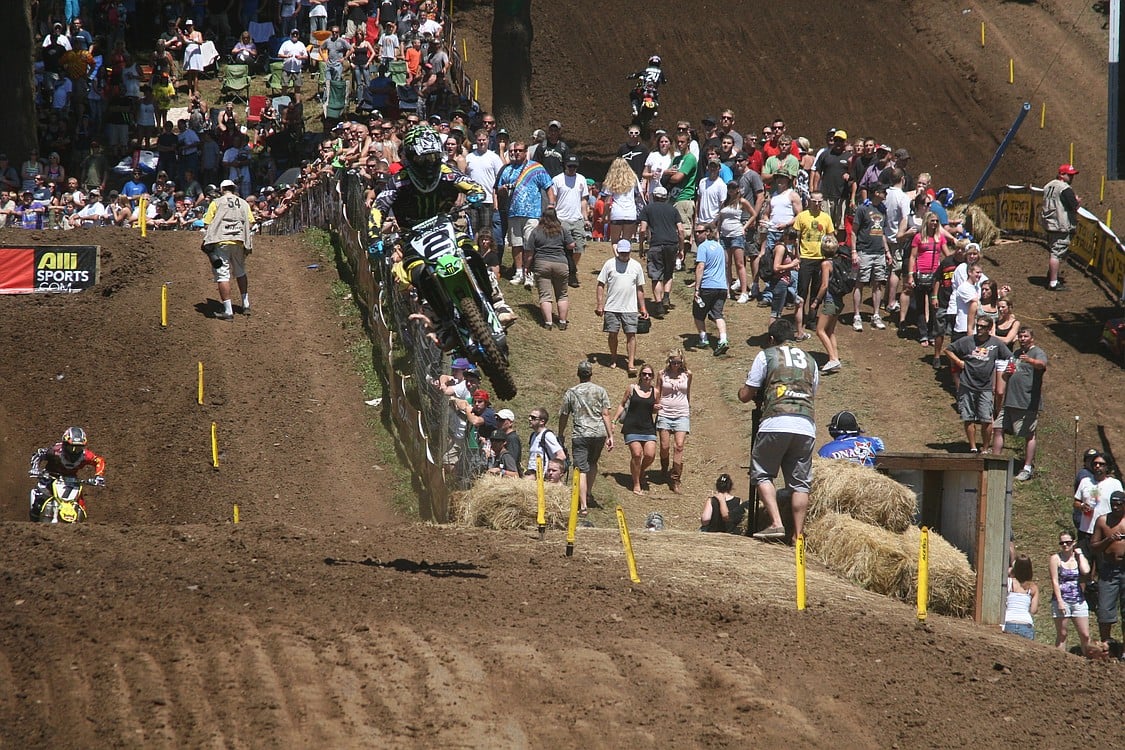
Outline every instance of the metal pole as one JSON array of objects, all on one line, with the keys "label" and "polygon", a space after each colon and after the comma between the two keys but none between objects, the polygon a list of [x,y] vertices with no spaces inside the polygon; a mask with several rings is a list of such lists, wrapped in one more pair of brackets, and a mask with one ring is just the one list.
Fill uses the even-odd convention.
[{"label": "metal pole", "polygon": [[1107,153],[1106,175],[1109,180],[1117,180],[1119,175],[1118,164],[1119,116],[1120,91],[1119,78],[1120,26],[1121,21],[1120,0],[1111,0],[1109,7],[1108,89],[1107,126]]},{"label": "metal pole", "polygon": [[1005,137],[999,145],[991,160],[967,199],[970,204],[978,197],[989,177],[999,163],[1005,151],[1011,143],[1031,108],[1030,102],[1024,102],[1014,122]]}]

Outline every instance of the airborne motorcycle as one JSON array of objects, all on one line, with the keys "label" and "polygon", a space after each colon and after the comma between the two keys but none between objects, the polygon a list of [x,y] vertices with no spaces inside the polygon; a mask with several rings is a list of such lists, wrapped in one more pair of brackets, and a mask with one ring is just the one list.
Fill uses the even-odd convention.
[{"label": "airborne motorcycle", "polygon": [[453,218],[462,208],[449,213],[440,213],[415,225],[403,233],[399,240],[424,261],[425,267],[415,275],[418,292],[433,311],[444,342],[481,367],[492,383],[500,399],[509,400],[516,395],[517,389],[509,370],[508,349],[504,327],[491,299],[492,283],[486,266],[468,235],[458,231]]}]

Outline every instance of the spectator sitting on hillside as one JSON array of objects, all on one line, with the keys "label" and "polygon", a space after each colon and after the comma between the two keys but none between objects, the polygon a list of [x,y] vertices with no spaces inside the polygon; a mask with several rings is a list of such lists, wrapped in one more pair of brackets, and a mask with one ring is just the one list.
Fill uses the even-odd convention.
[{"label": "spectator sitting on hillside", "polygon": [[741,498],[732,494],[733,482],[729,474],[723,472],[716,480],[714,494],[706,500],[701,513],[700,522],[700,532],[717,532],[738,533],[738,526],[745,514],[745,507]]}]

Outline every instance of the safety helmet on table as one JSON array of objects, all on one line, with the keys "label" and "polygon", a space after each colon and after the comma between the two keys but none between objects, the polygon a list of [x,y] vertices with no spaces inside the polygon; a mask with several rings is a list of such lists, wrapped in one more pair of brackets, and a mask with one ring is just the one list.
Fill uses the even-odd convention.
[{"label": "safety helmet on table", "polygon": [[403,147],[403,161],[406,172],[414,186],[422,192],[429,193],[437,187],[441,176],[441,166],[444,156],[442,138],[435,129],[429,126],[420,126],[412,129],[405,136]]},{"label": "safety helmet on table", "polygon": [[68,468],[76,467],[84,455],[88,440],[85,431],[80,427],[74,426],[67,429],[62,436],[62,463]]},{"label": "safety helmet on table", "polygon": [[651,66],[655,66],[659,67],[662,61],[660,56],[654,55],[649,58],[648,64]]}]

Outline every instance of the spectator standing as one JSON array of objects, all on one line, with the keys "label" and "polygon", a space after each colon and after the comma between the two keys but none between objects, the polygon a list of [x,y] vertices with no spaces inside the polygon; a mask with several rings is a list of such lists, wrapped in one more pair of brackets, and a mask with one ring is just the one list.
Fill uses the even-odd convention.
[{"label": "spectator standing", "polygon": [[727,197],[727,188],[728,180],[721,174],[723,165],[717,156],[712,154],[707,160],[704,176],[698,187],[698,199],[695,220],[697,224],[710,225],[717,222],[719,210]]},{"label": "spectator standing", "polygon": [[[673,157],[672,148],[672,140],[667,134],[662,132],[656,135],[656,149],[648,153],[642,171],[642,189],[649,203],[654,199],[656,186],[660,186],[663,174],[671,165]],[[665,186],[665,195],[667,198],[668,190]]]},{"label": "spectator standing", "polygon": [[850,156],[846,150],[847,134],[844,130],[836,130],[832,137],[832,146],[821,153],[814,164],[811,185],[811,192],[821,192],[828,205],[826,209],[839,236],[844,224],[844,220],[849,208],[849,176]]},{"label": "spectator standing", "polygon": [[976,438],[976,426],[980,423],[982,432],[982,444],[986,447],[993,445],[994,385],[997,361],[1010,359],[1012,355],[1006,345],[992,334],[992,320],[980,317],[975,323],[973,336],[965,336],[951,344],[946,350],[952,364],[961,371],[957,391],[958,406],[970,452],[979,453]]},{"label": "spectator standing", "polygon": [[450,374],[439,376],[435,384],[449,400],[450,406],[448,428],[450,443],[442,458],[443,466],[447,474],[454,472],[461,459],[468,422],[464,414],[470,407],[466,406],[462,407],[458,405],[471,403],[473,391],[479,386],[480,374],[476,367],[466,358],[460,357],[452,361]]},{"label": "spectator standing", "polygon": [[304,44],[300,41],[299,32],[296,28],[292,28],[288,39],[280,45],[277,55],[282,60],[284,81],[283,82],[283,90],[287,89],[290,93],[297,92],[301,87],[301,73],[308,58],[308,51]]},{"label": "spectator standing", "polygon": [[728,281],[732,294],[735,289],[739,289],[738,304],[746,304],[751,300],[745,264],[746,234],[753,222],[754,214],[752,205],[741,193],[740,183],[732,180],[726,184],[726,197],[717,212],[717,219],[719,227],[719,238],[726,254]]},{"label": "spectator standing", "polygon": [[568,282],[570,274],[566,249],[569,239],[554,210],[549,208],[544,211],[537,225],[526,240],[527,254],[538,291],[539,304],[545,330],[553,330],[555,319],[552,307],[557,306],[557,321],[559,330],[566,330],[568,326]]},{"label": "spectator standing", "polygon": [[861,310],[863,286],[870,283],[873,309],[871,321],[873,327],[880,330],[887,328],[880,315],[884,283],[887,278],[888,268],[893,260],[886,238],[886,208],[884,202],[886,187],[879,182],[871,186],[870,199],[855,208],[853,223],[854,228],[852,257],[853,263],[858,269],[858,275],[853,294],[854,313],[852,327],[857,333],[863,330]]},{"label": "spectator standing", "polygon": [[635,239],[638,219],[638,208],[642,200],[639,181],[629,165],[623,158],[617,157],[611,164],[603,182],[603,190],[608,193],[610,225],[609,242],[614,243],[622,239],[629,240]]},{"label": "spectator standing", "polygon": [[815,440],[814,401],[819,382],[819,374],[814,360],[801,349],[787,344],[794,336],[794,325],[784,318],[771,322],[769,329],[770,346],[756,354],[745,382],[737,393],[742,404],[755,401],[761,393],[762,419],[753,443],[751,455],[752,473],[758,493],[770,516],[770,526],[754,534],[756,538],[767,540],[784,538],[785,532],[777,501],[777,492],[773,483],[780,471],[792,493],[793,538],[802,535],[812,478],[812,456]]},{"label": "spectator standing", "polygon": [[660,390],[654,385],[655,369],[646,364],[640,368],[637,382],[629,386],[620,403],[614,421],[622,425],[623,438],[630,451],[630,471],[634,495],[643,496],[648,488],[645,472],[655,460],[657,440],[655,416],[660,412]]},{"label": "spectator standing", "polygon": [[566,461],[566,453],[561,443],[555,433],[548,429],[549,414],[545,407],[540,407],[532,410],[527,417],[531,431],[528,442],[528,460],[525,470],[525,476],[535,477],[537,458],[541,458],[543,462],[543,469],[546,470],[551,460]]},{"label": "spectator standing", "polygon": [[[920,342],[923,347],[928,347],[936,339],[938,327],[937,292],[940,266],[946,250],[946,238],[941,232],[938,217],[931,212],[926,212],[922,230],[914,235],[909,247],[904,285],[904,296],[913,293],[916,303],[916,311]],[[904,322],[909,305],[909,295],[901,304],[899,331],[905,328]]]},{"label": "spectator standing", "polygon": [[831,233],[822,236],[821,245],[822,258],[819,271],[820,283],[819,289],[813,294],[810,312],[817,316],[816,333],[829,358],[820,370],[821,374],[838,371],[842,365],[839,355],[835,331],[842,308],[843,293],[832,283],[834,269],[839,246],[838,240]]},{"label": "spectator standing", "polygon": [[[1103,515],[1110,511],[1110,497],[1115,493],[1125,490],[1118,479],[1108,474],[1107,458],[1099,452],[1090,462],[1092,476],[1083,478],[1075,493],[1074,508],[1081,513],[1077,530],[1077,543],[1088,556],[1092,555],[1091,541],[1096,521]],[[1091,557],[1092,563],[1096,564],[1097,560]]]},{"label": "spectator standing", "polygon": [[465,155],[467,176],[484,189],[485,196],[484,200],[469,207],[469,213],[474,231],[478,235],[491,230],[492,219],[493,190],[498,175],[503,166],[502,160],[494,151],[490,150],[488,143],[489,135],[487,129],[478,129],[474,136],[475,147]]},{"label": "spectator standing", "polygon": [[1037,445],[1037,427],[1038,415],[1042,408],[1042,391],[1043,379],[1048,363],[1048,355],[1035,342],[1033,328],[1023,327],[1018,334],[1019,349],[1015,350],[1002,375],[1006,382],[1003,405],[999,412],[993,432],[992,452],[998,455],[1003,448],[1005,433],[1025,437],[1026,447],[1023,469],[1016,476],[1017,481],[1027,481],[1032,477]]},{"label": "spectator standing", "polygon": [[713,356],[724,355],[729,349],[728,333],[723,312],[728,294],[726,260],[726,254],[717,238],[717,230],[714,225],[706,226],[698,223],[693,231],[697,242],[696,255],[693,306],[693,316],[698,336],[698,346],[705,348],[709,345],[706,323],[708,317],[715,322],[719,337]]},{"label": "spectator standing", "polygon": [[683,456],[687,437],[690,432],[690,405],[692,373],[686,366],[683,350],[674,349],[668,352],[665,368],[656,376],[656,385],[659,389],[661,408],[657,416],[656,426],[659,439],[661,472],[671,491],[679,493],[684,463]]},{"label": "spectator standing", "polygon": [[1069,532],[1059,533],[1060,550],[1050,556],[1049,564],[1052,586],[1052,611],[1056,632],[1055,647],[1065,652],[1067,641],[1067,621],[1072,620],[1079,635],[1083,656],[1089,651],[1089,608],[1082,589],[1082,580],[1091,574],[1090,564],[1080,548],[1075,546],[1074,535]]},{"label": "spectator standing", "polygon": [[563,173],[565,163],[570,153],[569,147],[561,138],[561,123],[557,120],[551,120],[547,127],[545,139],[539,144],[534,157],[547,171],[549,175],[553,178]]},{"label": "spectator standing", "polygon": [[595,314],[603,319],[603,331],[608,334],[608,345],[612,369],[616,368],[620,333],[625,332],[627,370],[630,377],[636,377],[635,359],[637,326],[639,318],[648,318],[644,295],[644,272],[639,263],[630,257],[632,244],[625,238],[615,244],[615,256],[604,263],[597,280],[597,300]]},{"label": "spectator standing", "polygon": [[589,216],[589,187],[585,177],[578,172],[579,158],[573,153],[566,157],[563,173],[555,176],[553,180],[556,198],[556,212],[562,227],[569,271],[568,285],[573,288],[579,288],[580,282],[577,273],[577,267],[585,248],[585,236],[590,227]]},{"label": "spectator standing", "polygon": [[[1113,625],[1119,621],[1119,616],[1125,613],[1125,493],[1120,488],[1111,493],[1108,504],[1109,512],[1097,517],[1091,543],[1092,550],[1099,555],[1097,567],[1099,600],[1097,615],[1100,639],[1107,642],[1111,637]],[[1125,637],[1125,625],[1123,625],[1123,637]]]},{"label": "spectator standing", "polygon": [[1038,585],[1034,582],[1031,562],[1027,555],[1020,555],[1016,558],[1007,581],[1007,592],[1003,631],[1033,640],[1035,639],[1034,621],[1032,616],[1037,612],[1039,594]]},{"label": "spectator standing", "polygon": [[796,341],[806,341],[811,337],[804,329],[803,301],[797,292],[799,268],[799,233],[796,227],[790,227],[768,256],[768,263],[760,269],[760,275],[771,291],[772,301],[771,320],[781,318],[786,305],[791,297],[795,306]]},{"label": "spectator standing", "polygon": [[199,77],[205,68],[202,49],[204,40],[201,32],[195,29],[193,19],[187,19],[184,23],[184,31],[183,36],[184,48],[183,68],[186,82],[189,90],[189,94],[193,95],[197,94],[197,85]]},{"label": "spectator standing", "polygon": [[653,314],[661,318],[670,304],[671,285],[677,261],[683,251],[683,230],[679,212],[668,201],[668,190],[657,182],[653,192],[653,201],[644,206],[639,213],[639,234],[642,241],[648,240],[647,271],[653,285]]},{"label": "spectator standing", "polygon": [[800,247],[797,286],[797,294],[806,308],[806,315],[816,316],[810,305],[821,285],[820,270],[823,260],[821,250],[823,237],[835,234],[835,226],[830,216],[822,210],[824,199],[820,192],[815,191],[811,193],[808,207],[796,215],[793,226],[800,234]]},{"label": "spectator standing", "polygon": [[627,141],[618,148],[617,156],[626,160],[639,180],[642,180],[642,186],[645,191],[646,199],[651,197],[643,181],[646,163],[649,155],[649,149],[640,141],[641,133],[639,127],[631,125],[627,128]]},{"label": "spectator standing", "polygon": [[341,37],[341,31],[339,25],[332,25],[329,38],[320,43],[320,49],[327,63],[325,71],[325,81],[343,80],[343,61],[352,52],[352,44],[345,38]]},{"label": "spectator standing", "polygon": [[509,163],[499,171],[493,197],[495,210],[501,211],[506,215],[508,244],[512,246],[515,260],[515,272],[511,282],[514,286],[522,283],[529,290],[534,284],[529,258],[524,251],[524,242],[537,225],[543,209],[542,194],[546,193],[548,208],[556,207],[556,197],[551,177],[541,164],[527,158],[527,145],[521,141],[515,141],[509,148]]},{"label": "spectator standing", "polygon": [[615,445],[609,416],[610,398],[605,388],[591,382],[593,366],[587,359],[579,363],[577,370],[578,384],[570,388],[564,393],[559,420],[559,434],[564,436],[569,419],[573,418],[572,448],[571,453],[573,466],[580,471],[579,494],[579,513],[582,517],[588,514],[588,504],[592,496],[592,488],[597,475],[598,464],[603,449],[611,451]]},{"label": "spectator standing", "polygon": [[247,202],[239,197],[235,183],[225,179],[220,186],[222,193],[208,208],[203,220],[205,228],[203,243],[211,260],[223,310],[217,317],[226,321],[233,321],[230,282],[232,274],[236,280],[241,296],[241,312],[248,317],[251,313],[248,291],[248,278],[245,266],[246,258],[252,250],[251,227],[255,219]]},{"label": "spectator standing", "polygon": [[1067,288],[1059,280],[1059,272],[1062,261],[1066,258],[1072,238],[1077,228],[1077,214],[1080,203],[1072,187],[1074,176],[1080,172],[1070,164],[1064,164],[1059,167],[1057,176],[1044,187],[1041,218],[1041,223],[1047,234],[1048,247],[1050,254],[1048,265],[1047,286],[1051,291],[1063,291]]},{"label": "spectator standing", "polygon": [[[695,214],[695,204],[699,174],[697,157],[691,151],[692,142],[689,130],[686,123],[677,127],[676,143],[677,153],[672,159],[671,164],[660,176],[660,182],[669,192],[669,197],[680,216],[681,224],[685,228],[693,225]],[[688,243],[693,237],[684,237]]]},{"label": "spectator standing", "polygon": [[[889,252],[892,257],[889,272],[887,302],[887,313],[899,312],[899,324],[900,330],[909,308],[910,279],[907,269],[911,247],[910,243],[914,236],[912,222],[911,199],[903,188],[905,177],[901,170],[892,170],[891,175],[892,183],[886,187],[885,201],[886,215],[885,235]],[[867,187],[868,194],[875,183],[869,183]],[[922,308],[917,312],[921,316]]]}]

